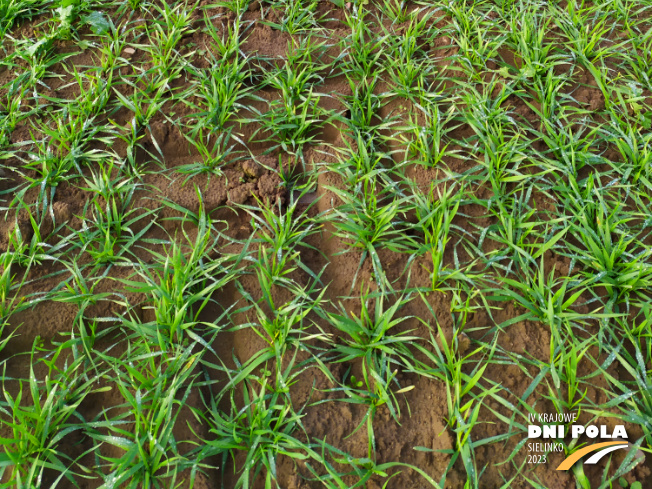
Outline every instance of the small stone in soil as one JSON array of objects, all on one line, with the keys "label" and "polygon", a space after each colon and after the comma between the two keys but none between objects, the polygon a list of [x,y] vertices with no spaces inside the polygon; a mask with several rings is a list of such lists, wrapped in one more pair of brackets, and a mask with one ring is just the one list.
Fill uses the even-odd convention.
[{"label": "small stone in soil", "polygon": [[465,333],[461,333],[458,337],[458,349],[460,353],[465,353],[470,347],[470,343],[471,343],[470,339]]},{"label": "small stone in soil", "polygon": [[252,160],[247,160],[242,163],[242,169],[246,176],[253,178],[258,178],[262,174],[262,170],[260,166]]}]

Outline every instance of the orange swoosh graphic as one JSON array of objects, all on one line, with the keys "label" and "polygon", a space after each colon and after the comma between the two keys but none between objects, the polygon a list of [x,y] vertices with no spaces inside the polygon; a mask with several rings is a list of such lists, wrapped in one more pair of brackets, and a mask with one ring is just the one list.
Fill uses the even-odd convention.
[{"label": "orange swoosh graphic", "polygon": [[594,444],[586,447],[575,452],[568,457],[558,466],[556,470],[567,470],[571,468],[573,464],[585,455],[591,452],[607,447],[615,445],[627,443],[620,441],[614,441],[612,442],[606,442]]}]

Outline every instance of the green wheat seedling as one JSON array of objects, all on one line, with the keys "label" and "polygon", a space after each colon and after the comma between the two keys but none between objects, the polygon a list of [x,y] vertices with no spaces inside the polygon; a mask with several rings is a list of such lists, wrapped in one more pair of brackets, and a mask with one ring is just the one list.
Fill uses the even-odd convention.
[{"label": "green wheat seedling", "polygon": [[218,289],[230,282],[236,272],[233,267],[235,261],[229,254],[213,259],[208,256],[219,237],[213,230],[213,224],[204,212],[200,210],[197,232],[194,238],[184,232],[183,241],[174,240],[162,253],[151,251],[153,264],[149,266],[141,264],[132,278],[120,281],[126,285],[129,292],[143,294],[149,297],[150,305],[144,306],[154,311],[157,320],[147,323],[127,321],[134,329],[148,341],[159,346],[165,352],[171,345],[178,344],[185,345],[189,337],[197,341],[197,332],[192,331],[198,327],[219,328],[221,325],[199,321],[199,317],[202,311],[211,301],[211,295]]},{"label": "green wheat seedling", "polygon": [[152,209],[142,212],[132,207],[133,195],[142,185],[120,173],[121,168],[111,159],[99,162],[98,171],[91,171],[89,176],[85,176],[82,189],[93,193],[94,197],[85,204],[82,216],[82,228],[79,232],[79,240],[72,243],[73,247],[79,247],[80,252],[86,252],[98,263],[114,263],[125,259],[130,252],[130,248],[138,241],[142,239],[149,229],[154,225],[154,221],[144,222],[147,218],[156,214],[157,210]]},{"label": "green wheat seedling", "polygon": [[377,114],[382,104],[382,100],[387,94],[379,95],[375,93],[379,79],[378,75],[371,78],[364,78],[358,81],[351,76],[348,80],[352,95],[343,100],[349,117],[341,119],[346,125],[353,138],[358,139],[358,145],[361,138],[368,151],[375,152],[380,150],[378,142],[382,139],[379,131],[390,128],[395,122],[392,117],[388,120],[380,121]]},{"label": "green wheat seedling", "polygon": [[643,246],[634,230],[628,225],[630,221],[643,216],[624,211],[624,204],[614,195],[612,199],[601,186],[596,175],[595,179],[588,179],[583,190],[579,189],[577,183],[571,180],[571,187],[569,207],[574,212],[574,218],[570,223],[569,229],[578,241],[579,246],[573,243],[565,244],[572,258],[582,265],[587,279],[605,287],[611,301],[621,300],[630,295],[644,294],[649,289],[652,278],[652,264],[650,260],[651,255],[649,249]]},{"label": "green wheat seedling", "polygon": [[216,6],[224,8],[232,12],[236,15],[236,19],[241,19],[244,13],[247,9],[250,3],[249,0],[218,0],[215,4]]},{"label": "green wheat seedling", "polygon": [[538,13],[540,8],[530,5],[520,11],[518,15],[511,16],[511,31],[508,43],[518,54],[521,59],[520,77],[530,79],[535,83],[548,75],[555,67],[568,63],[567,56],[560,52],[555,42],[546,39],[553,19],[551,16],[543,16]]},{"label": "green wheat seedling", "polygon": [[[40,212],[44,212],[53,201],[58,186],[64,182],[68,182],[78,177],[79,173],[79,167],[75,168],[76,163],[74,154],[65,151],[61,152],[55,147],[51,146],[51,142],[56,143],[56,141],[42,140],[36,141],[32,135],[33,147],[27,152],[27,157],[20,157],[23,165],[15,170],[27,181],[28,187],[21,191],[21,195],[30,188],[38,188],[39,192],[38,197]],[[54,134],[59,135],[55,130]]]},{"label": "green wheat seedling", "polygon": [[29,214],[29,226],[21,226],[17,219],[9,237],[8,250],[4,254],[20,266],[28,268],[34,265],[39,265],[45,260],[54,259],[45,252],[48,247],[41,237],[39,224],[35,220],[33,215]]},{"label": "green wheat seedling", "polygon": [[296,462],[313,460],[321,465],[322,457],[310,442],[300,441],[306,436],[301,420],[303,416],[302,409],[295,410],[284,391],[291,385],[291,381],[283,380],[284,385],[270,382],[269,377],[261,377],[251,374],[242,381],[242,404],[236,402],[235,389],[228,391],[229,411],[224,413],[219,407],[215,398],[204,399],[206,413],[196,413],[209,424],[211,438],[204,440],[203,457],[222,455],[223,466],[229,456],[234,458],[234,469],[239,472],[234,488],[251,489],[259,478],[264,478],[265,487],[278,487],[277,476],[278,456],[283,455]]},{"label": "green wheat seedling", "polygon": [[532,82],[531,86],[534,92],[534,100],[538,103],[535,105],[526,98],[522,98],[532,112],[538,116],[539,120],[537,130],[542,132],[544,127],[552,127],[550,124],[557,121],[564,115],[565,111],[563,90],[569,83],[569,76],[563,75],[556,76],[553,69],[548,69],[547,73],[536,78]]},{"label": "green wheat seedling", "polygon": [[[195,31],[191,27],[192,17],[197,4],[189,8],[187,4],[179,4],[173,7],[165,3],[161,6],[153,5],[153,9],[158,22],[145,24],[145,34],[149,41],[149,51],[154,65],[158,71],[159,77],[170,79],[170,72],[174,72],[174,65],[179,62],[180,56],[176,48],[183,37],[190,35]],[[187,58],[192,57],[192,52],[182,56]]]},{"label": "green wheat seedling", "polygon": [[59,287],[52,291],[50,297],[53,301],[76,304],[82,312],[88,306],[96,304],[100,301],[105,300],[114,295],[110,292],[96,292],[95,290],[101,280],[105,279],[110,269],[106,268],[104,272],[98,275],[98,267],[94,266],[80,267],[76,258],[70,262],[61,260],[61,262],[69,272],[69,278],[62,281]]},{"label": "green wheat seedling", "polygon": [[[325,475],[307,462],[306,466],[315,477],[314,481],[320,481],[327,489],[351,489],[361,487],[367,487],[368,481],[373,477],[385,479],[384,488],[388,487],[392,478],[400,474],[402,470],[408,469],[420,475],[428,484],[437,489],[443,488],[443,484],[439,484],[423,470],[417,466],[397,461],[382,463],[378,463],[369,457],[359,458],[322,442],[321,446],[322,458],[320,469],[325,469]],[[351,467],[350,472],[342,472],[337,470],[330,461],[330,458],[335,463]],[[349,482],[354,477],[354,483]],[[368,442],[371,447],[372,440]]]},{"label": "green wheat seedling", "polygon": [[24,87],[19,93],[13,94],[8,94],[5,101],[0,106],[0,135],[0,147],[4,153],[0,159],[7,159],[13,154],[9,150],[11,140],[10,136],[20,122],[30,115],[31,111],[27,112],[21,109],[24,103],[25,93]]},{"label": "green wheat seedling", "polygon": [[348,138],[344,141],[345,147],[337,150],[339,154],[337,161],[323,166],[325,170],[331,171],[337,173],[342,179],[344,184],[348,187],[353,187],[366,178],[378,177],[385,179],[389,182],[391,178],[387,176],[386,165],[391,157],[388,153],[374,149],[372,144],[368,144],[361,132],[357,132],[354,140],[349,142]]},{"label": "green wheat seedling", "polygon": [[[600,85],[602,91],[605,98],[605,104],[611,117],[611,124],[617,123],[622,129],[631,126],[637,129],[649,130],[652,126],[652,108],[646,98],[644,91],[643,85],[636,81],[628,81],[625,83],[613,83],[608,85],[604,84]],[[619,78],[618,82],[625,81]]]},{"label": "green wheat seedling", "polygon": [[496,157],[491,155],[492,147],[494,152],[497,146],[504,145],[505,136],[504,132],[507,127],[512,127],[515,123],[511,113],[502,106],[513,93],[513,88],[507,84],[499,84],[495,75],[490,82],[483,86],[480,92],[474,85],[464,84],[464,91],[461,98],[466,106],[463,115],[463,120],[474,130],[474,135],[461,142],[463,147],[472,154],[489,152],[488,159],[485,163],[488,168],[488,174],[491,174],[492,165],[505,166],[506,163],[496,162]]},{"label": "green wheat seedling", "polygon": [[266,20],[262,22],[280,31],[293,35],[319,31],[319,19],[317,13],[318,0],[281,0],[272,2],[271,9],[280,13],[283,16],[279,22],[274,22]]},{"label": "green wheat seedling", "polygon": [[9,253],[3,253],[0,257],[1,262],[0,285],[0,319],[4,322],[12,309],[12,303],[14,299],[11,297],[14,281],[16,277],[16,273],[12,271],[12,266],[14,263],[14,257]]},{"label": "green wheat seedling", "polygon": [[[190,74],[190,85],[182,99],[193,111],[192,117],[193,125],[189,134],[194,138],[199,130],[206,129],[213,131],[221,131],[225,129],[229,121],[233,120],[238,111],[245,107],[244,102],[253,88],[246,81],[251,81],[252,75],[247,59],[240,51],[242,28],[239,18],[224,32],[218,31],[205,15],[205,22],[208,27],[208,32],[213,40],[210,51],[206,53],[210,64],[210,69],[200,69],[190,65],[187,68]],[[191,95],[198,98],[198,103],[193,102]]]},{"label": "green wheat seedling", "polygon": [[308,38],[302,43],[289,43],[287,60],[284,66],[270,71],[265,81],[264,85],[277,91],[280,97],[269,102],[269,110],[263,113],[252,107],[255,116],[253,120],[259,122],[261,126],[252,137],[263,131],[270,134],[263,140],[275,143],[268,152],[278,148],[297,155],[304,146],[316,139],[315,129],[323,126],[328,120],[328,116],[318,103],[322,95],[315,90],[323,81],[323,77],[318,73],[322,66],[313,56],[323,47],[312,38]]},{"label": "green wheat seedling", "polygon": [[460,4],[451,4],[446,9],[452,18],[455,29],[454,38],[459,47],[458,58],[462,67],[469,76],[478,77],[478,71],[486,69],[486,61],[495,58],[501,45],[506,41],[506,34],[491,32],[482,20],[484,16],[475,12],[475,4],[466,5]]},{"label": "green wheat seedling", "polygon": [[[113,377],[115,387],[126,401],[114,416],[110,410],[104,410],[95,421],[88,423],[89,434],[99,447],[95,454],[99,468],[104,466],[107,472],[100,472],[105,488],[118,486],[130,488],[142,487],[151,488],[175,487],[182,480],[181,472],[196,466],[191,442],[177,441],[173,432],[173,428],[191,391],[193,379],[193,367],[201,357],[203,349],[198,353],[193,353],[196,343],[167,354],[142,350],[138,346],[128,347],[123,358],[112,358],[102,355],[105,360],[109,360],[114,367]],[[112,455],[104,455],[102,445],[112,446]],[[183,445],[190,445],[187,451],[183,451]]]},{"label": "green wheat seedling", "polygon": [[[354,375],[344,374],[341,389],[347,397],[342,400],[349,403],[366,405],[369,409],[361,421],[360,426],[367,422],[368,434],[372,439],[372,443],[367,454],[372,458],[375,453],[375,436],[373,430],[373,421],[376,411],[380,406],[387,405],[391,411],[396,405],[395,419],[397,423],[401,415],[396,395],[411,391],[413,386],[402,388],[396,379],[398,373],[397,369],[392,370],[393,364],[386,355],[382,355],[370,375],[372,379],[372,385],[366,385],[363,380],[358,380]],[[397,390],[386,389],[385,386],[394,386]]]},{"label": "green wheat seedling", "polygon": [[[614,399],[623,398],[623,403],[618,405],[619,412],[615,417],[634,423],[642,429],[648,452],[652,444],[652,383],[647,366],[652,356],[650,347],[652,343],[649,335],[639,338],[634,337],[628,330],[628,325],[622,320],[619,328],[610,330],[610,335],[613,342],[612,352],[608,360],[615,359],[628,373],[628,379],[619,380],[605,369],[610,365],[602,366],[601,370],[612,389],[603,390],[609,399],[607,405],[617,404]],[[596,414],[602,416],[614,416],[601,409]]]},{"label": "green wheat seedling", "polygon": [[21,20],[26,20],[31,18],[48,7],[53,2],[40,0],[3,0],[0,3],[0,19],[3,19],[0,23],[0,36],[4,38],[11,28]]},{"label": "green wheat seedling", "polygon": [[359,181],[353,190],[326,187],[342,201],[342,205],[332,209],[332,221],[335,228],[335,236],[341,237],[347,247],[362,251],[359,268],[368,257],[372,263],[377,283],[384,288],[390,286],[384,273],[377,250],[383,248],[394,252],[411,253],[417,246],[413,239],[407,235],[403,217],[410,207],[410,196],[397,196],[394,188],[385,186],[372,177]]},{"label": "green wheat seedling", "polygon": [[518,317],[522,319],[529,318],[539,320],[553,329],[560,329],[563,324],[584,319],[591,316],[575,312],[573,306],[586,289],[586,283],[578,282],[566,277],[555,277],[554,268],[546,275],[543,256],[539,263],[539,267],[533,269],[527,265],[522,266],[514,279],[505,277],[501,281],[507,286],[499,290],[493,298],[497,299],[514,301],[523,307],[527,312]]},{"label": "green wheat seedling", "polygon": [[[434,86],[435,68],[431,59],[425,51],[429,40],[435,39],[440,30],[430,27],[434,11],[428,11],[420,18],[412,12],[409,25],[403,30],[399,36],[393,36],[387,31],[388,44],[386,53],[387,63],[387,73],[394,86],[393,90],[396,95],[418,104],[423,104],[425,100],[437,97],[437,91]],[[386,0],[385,5],[391,5],[392,0]],[[396,17],[402,16],[400,13],[396,13]]]},{"label": "green wheat seedling", "polygon": [[118,198],[113,197],[106,201],[98,196],[84,206],[82,219],[83,221],[82,228],[79,233],[79,242],[72,244],[79,248],[81,253],[85,252],[89,254],[95,262],[105,264],[118,262],[127,259],[136,243],[143,240],[146,233],[156,223],[152,218],[156,213],[158,209],[152,209],[142,212],[136,209],[125,210]]},{"label": "green wheat seedling", "polygon": [[453,186],[437,193],[437,186],[432,182],[428,194],[424,195],[416,188],[414,192],[414,207],[418,223],[413,227],[424,235],[424,243],[418,253],[430,253],[431,268],[426,268],[430,274],[432,291],[437,290],[445,281],[454,279],[463,275],[462,270],[449,268],[444,262],[446,247],[451,238],[452,222],[457,213],[464,191]]},{"label": "green wheat seedling", "polygon": [[479,288],[481,281],[477,276],[466,273],[466,280],[457,282],[454,287],[450,287],[447,291],[451,294],[450,310],[453,321],[454,327],[459,333],[475,333],[479,331],[484,331],[489,328],[485,325],[472,328],[467,327],[467,323],[470,318],[479,311],[491,311],[487,303]]},{"label": "green wheat seedling", "polygon": [[[368,445],[367,460],[376,460],[376,439],[374,427],[374,421],[376,413],[381,406],[386,406],[391,415],[398,424],[401,417],[400,405],[397,396],[413,390],[414,386],[410,385],[402,387],[397,379],[398,370],[395,363],[388,353],[383,352],[373,358],[373,365],[367,366],[363,359],[363,376],[368,377],[369,381],[360,381],[356,383],[361,385],[346,385],[349,379],[345,377],[343,387],[333,389],[333,391],[342,391],[345,396],[340,401],[355,404],[359,404],[367,407],[367,411],[356,428],[351,432],[350,437],[366,424],[369,441]],[[350,379],[353,383],[353,375]]]},{"label": "green wheat seedling", "polygon": [[451,107],[443,113],[438,104],[432,104],[425,110],[425,123],[420,122],[420,117],[410,116],[406,127],[402,128],[401,137],[406,147],[405,160],[430,168],[436,167],[442,163],[445,156],[454,156],[454,152],[447,149],[451,141],[447,138],[447,134],[455,130],[460,125],[450,125],[455,116],[455,107],[451,105]]},{"label": "green wheat seedling", "polygon": [[[71,333],[72,339],[78,341],[80,348],[74,350],[77,356],[84,356],[89,365],[88,369],[94,369],[97,374],[99,370],[101,364],[98,360],[95,354],[96,345],[101,339],[114,333],[114,329],[100,326],[101,322],[97,321],[86,321],[83,316],[84,307],[82,304],[81,309],[82,314],[78,314],[76,322]],[[76,326],[77,332],[74,331]]]},{"label": "green wheat seedling", "polygon": [[[3,399],[0,403],[0,412],[5,420],[5,426],[10,430],[0,442],[3,450],[0,454],[0,476],[5,476],[3,487],[15,487],[34,488],[41,487],[46,471],[53,475],[55,487],[61,480],[77,487],[74,475],[80,471],[87,471],[78,465],[78,460],[62,453],[61,445],[66,442],[66,437],[72,433],[83,429],[86,421],[78,410],[82,401],[90,394],[107,389],[95,386],[99,377],[87,375],[83,357],[61,367],[57,366],[57,359],[65,357],[67,344],[60,345],[49,358],[45,357],[40,360],[48,368],[48,374],[42,382],[37,379],[34,368],[39,341],[38,337],[32,350],[28,380],[12,379],[7,375],[6,364],[2,375],[3,383]],[[14,390],[6,388],[9,381],[18,383],[18,390],[15,395],[9,394]]]},{"label": "green wheat seedling", "polygon": [[211,69],[198,69],[189,64],[187,68],[191,75],[191,83],[188,89],[180,95],[180,99],[193,110],[188,122],[189,130],[184,135],[199,153],[202,161],[180,166],[175,170],[190,177],[203,173],[221,175],[223,166],[237,159],[236,145],[245,143],[234,133],[234,126],[238,112],[246,108],[246,99],[251,96],[252,87],[249,83],[252,79],[252,72],[247,59],[240,51],[241,22],[237,18],[225,33],[219,32],[206,16],[205,21],[213,41],[212,50],[207,53],[211,65]]},{"label": "green wheat seedling", "polygon": [[629,331],[633,337],[637,338],[641,341],[643,341],[647,338],[650,325],[652,324],[652,306],[650,303],[644,303],[640,305],[640,310],[636,316],[632,318],[630,322],[625,326],[625,330]]},{"label": "green wheat seedling", "polygon": [[[113,83],[113,69],[103,70],[100,68],[90,69],[80,72],[75,65],[70,68],[70,74],[74,77],[76,84],[79,89],[79,94],[74,104],[70,104],[68,109],[71,114],[78,115],[91,119],[101,114],[107,107],[112,94],[110,88]],[[105,133],[107,128],[102,128]]]},{"label": "green wheat seedling", "polygon": [[[138,144],[145,136],[145,128],[151,133],[150,121],[161,109],[167,100],[166,95],[169,90],[166,79],[155,83],[151,86],[143,89],[132,82],[123,78],[123,83],[127,84],[133,91],[131,96],[124,95],[114,87],[114,92],[123,107],[127,108],[133,115],[124,128],[115,122],[111,121],[118,133],[117,137],[125,142],[127,161],[132,169],[137,169],[136,152]],[[157,142],[154,142],[158,151],[162,154]]]},{"label": "green wheat seedling", "polygon": [[230,59],[233,57],[239,57],[242,53],[238,53],[242,40],[240,37],[244,32],[243,27],[242,10],[248,8],[248,2],[239,0],[235,0],[231,5],[225,5],[226,8],[230,9],[237,14],[231,23],[220,28],[213,23],[207,8],[204,12],[203,18],[205,26],[205,30],[210,36],[214,42],[211,46],[213,53],[219,58]]},{"label": "green wheat seedling", "polygon": [[7,334],[3,334],[6,328],[10,325],[9,321],[10,317],[13,313],[18,312],[26,305],[26,299],[20,295],[20,291],[26,280],[27,275],[23,275],[22,279],[18,282],[18,274],[15,270],[16,266],[14,264],[15,257],[10,253],[0,254],[0,353],[7,346],[14,334],[13,332]]},{"label": "green wheat seedling", "polygon": [[589,11],[577,10],[574,3],[568,5],[566,11],[552,7],[554,23],[563,31],[568,40],[566,46],[573,56],[575,60],[588,69],[595,66],[595,63],[616,52],[625,42],[618,44],[602,42],[608,37],[614,26],[604,15],[596,21],[589,20]]},{"label": "green wheat seedling", "polygon": [[[446,389],[448,408],[448,426],[455,434],[455,450],[449,466],[459,457],[461,457],[467,478],[466,486],[470,488],[480,488],[480,478],[484,469],[478,471],[473,442],[471,435],[474,427],[479,419],[479,411],[483,404],[483,399],[499,389],[498,386],[485,390],[477,396],[470,392],[475,387],[482,389],[479,383],[486,366],[474,368],[470,375],[462,372],[461,367],[468,356],[463,358],[458,357],[452,348],[442,340],[442,349],[436,352],[438,365],[437,370],[420,370],[419,373],[423,375],[433,375],[446,383]],[[461,401],[466,396],[471,398],[467,401]],[[434,338],[430,343],[437,344]],[[478,353],[477,349],[472,353]],[[439,337],[443,337],[442,332]]]},{"label": "green wheat seedling", "polygon": [[[495,216],[497,223],[489,226],[483,231],[480,243],[487,237],[504,246],[494,250],[486,256],[488,262],[510,273],[527,263],[531,266],[537,266],[537,260],[558,243],[567,232],[565,224],[567,217],[549,218],[546,222],[535,220],[537,210],[529,205],[532,198],[533,185],[524,186],[520,185],[511,192],[508,198],[492,199],[488,203],[491,213]],[[548,237],[543,243],[536,241],[535,237],[544,233]],[[556,233],[552,232],[559,229]]]},{"label": "green wheat seedling", "polygon": [[[482,234],[480,240],[481,247],[485,238],[489,238],[503,245],[503,247],[492,251],[485,256],[487,263],[497,264],[504,260],[508,260],[504,268],[509,271],[515,267],[513,261],[519,259],[519,255],[523,255],[522,259],[526,259],[532,254],[530,240],[535,234],[537,227],[537,222],[532,222],[535,211],[527,205],[531,195],[531,189],[520,188],[513,192],[511,198],[504,204],[499,201],[493,209],[493,213],[497,219],[497,223],[489,226]],[[524,249],[531,253],[520,253]]]},{"label": "green wheat seedling", "polygon": [[[464,325],[459,325],[453,328],[451,338],[447,338],[441,327],[437,322],[438,334],[436,338],[431,335],[429,349],[417,343],[416,347],[427,360],[413,363],[412,369],[418,374],[441,380],[446,387],[448,414],[448,426],[456,435],[455,451],[449,466],[460,456],[467,475],[467,484],[469,488],[478,488],[482,471],[478,472],[472,437],[473,428],[479,420],[479,413],[485,398],[496,394],[500,388],[497,384],[490,388],[484,387],[480,381],[496,350],[496,339],[488,346],[482,345],[472,351],[463,353],[459,348],[459,336]],[[475,355],[482,355],[482,360],[473,362],[473,368],[465,368],[465,364],[470,364]],[[421,298],[435,319],[436,315],[426,298]],[[422,319],[423,324],[429,324]]]},{"label": "green wheat seedling", "polygon": [[[578,418],[581,413],[584,400],[587,394],[588,387],[582,392],[581,384],[588,380],[580,376],[578,369],[593,340],[587,340],[583,342],[567,341],[556,331],[552,331],[550,369],[553,385],[548,385],[549,394],[544,396],[552,402],[557,412],[577,413]],[[565,393],[562,382],[566,385]]]},{"label": "green wheat seedling", "polygon": [[372,23],[365,19],[369,13],[364,5],[356,3],[353,12],[346,12],[346,17],[344,22],[350,33],[340,41],[342,52],[338,58],[342,61],[344,71],[349,77],[358,81],[366,79],[372,79],[383,71],[380,66],[386,36],[376,36],[371,29]]},{"label": "green wheat seedling", "polygon": [[60,114],[53,114],[57,126],[51,128],[44,125],[38,127],[39,132],[48,137],[48,144],[56,154],[68,160],[78,173],[82,173],[82,167],[92,166],[102,159],[107,157],[108,153],[104,151],[90,148],[89,142],[102,143],[110,146],[113,140],[106,135],[111,132],[109,126],[101,124],[87,113],[75,114],[76,104],[64,105]]},{"label": "green wheat seedling", "polygon": [[[401,24],[414,18],[414,14],[411,15],[408,6],[408,2],[404,0],[385,0],[380,8],[385,17],[391,20],[393,24]],[[425,16],[427,19],[428,15]]]},{"label": "green wheat seedling", "polygon": [[632,31],[638,33],[637,29],[639,26],[638,20],[635,15],[637,5],[622,0],[618,0],[613,3],[613,11],[609,12],[613,19],[621,25],[626,30],[631,32]]},{"label": "green wheat seedling", "polygon": [[[127,45],[127,35],[133,33],[133,28],[128,29],[126,23],[117,26],[109,19],[107,28],[102,30],[98,40],[97,53],[98,57],[95,68],[98,76],[109,82],[107,86],[106,90],[111,90],[115,68],[127,64],[127,60],[123,57],[124,49]],[[122,7],[128,4],[123,2]]]},{"label": "green wheat seedling", "polygon": [[[260,287],[260,300],[256,301],[238,285],[242,295],[252,303],[256,313],[256,322],[249,325],[268,342],[280,365],[280,360],[290,344],[299,349],[305,348],[304,341],[313,340],[323,336],[319,333],[308,335],[304,332],[312,325],[304,318],[314,310],[319,307],[326,289],[321,282],[322,271],[314,271],[301,261],[302,250],[317,249],[307,241],[310,236],[320,231],[318,224],[320,219],[308,218],[309,209],[314,203],[310,204],[307,209],[299,211],[298,206],[301,197],[308,190],[307,186],[298,197],[292,196],[289,205],[283,206],[278,202],[274,204],[259,202],[259,207],[242,206],[252,217],[252,227],[255,231],[249,242],[258,244],[257,252],[246,259],[253,262],[253,268]],[[275,299],[275,289],[278,285],[292,291],[293,299],[280,305]],[[304,287],[291,277],[297,269],[306,274],[310,283]],[[244,324],[237,329],[248,326]]]},{"label": "green wheat seedling", "polygon": [[143,188],[142,184],[129,177],[122,174],[120,164],[114,159],[102,160],[83,177],[83,184],[79,185],[83,191],[91,192],[102,199],[106,202],[114,200],[121,211],[125,211],[131,203],[135,192]]},{"label": "green wheat seedling", "polygon": [[206,128],[213,131],[221,131],[225,129],[228,122],[233,119],[238,110],[244,107],[241,102],[247,95],[248,89],[244,84],[247,77],[247,71],[245,71],[245,58],[234,60],[230,62],[226,59],[213,58],[212,63],[215,68],[208,71],[194,71],[195,86],[192,91],[199,99],[201,105],[194,107],[199,111],[192,115],[197,119],[196,126],[192,128],[189,134],[194,137],[201,129]]},{"label": "green wheat seedling", "polygon": [[215,131],[203,128],[199,129],[194,137],[190,135],[184,135],[189,143],[193,145],[199,155],[199,159],[191,163],[175,166],[174,171],[183,175],[187,175],[184,181],[188,182],[192,177],[203,174],[219,177],[224,175],[223,170],[224,167],[244,157],[238,154],[237,148],[237,144],[242,143],[237,135],[233,135],[233,128],[230,127],[222,131]]},{"label": "green wheat seedling", "polygon": [[[263,202],[258,200],[258,207],[248,206],[241,206],[252,218],[251,223],[255,236],[252,242],[258,244],[257,257],[250,257],[256,264],[257,271],[265,275],[260,277],[260,284],[268,283],[270,289],[273,284],[293,288],[293,282],[289,276],[298,268],[305,273],[315,282],[319,282],[319,276],[300,259],[302,250],[317,249],[307,241],[309,237],[320,232],[319,218],[309,218],[308,213],[316,201],[310,203],[306,209],[299,210],[299,204],[301,197],[309,191],[309,187],[305,187],[298,196],[291,195],[289,204],[283,205],[279,202]],[[273,307],[273,303],[268,304]]]},{"label": "green wheat seedling", "polygon": [[346,310],[341,303],[338,313],[326,313],[325,317],[331,325],[343,334],[343,343],[335,346],[338,356],[335,362],[350,362],[357,359],[362,360],[362,378],[364,389],[345,387],[344,391],[347,395],[346,402],[361,403],[370,407],[360,426],[367,420],[369,434],[373,437],[373,418],[377,408],[383,405],[387,406],[392,417],[398,422],[400,411],[396,395],[410,390],[412,386],[401,388],[396,378],[397,370],[410,367],[413,362],[413,354],[409,347],[420,338],[410,335],[411,331],[397,331],[399,325],[409,320],[410,316],[402,317],[398,311],[410,300],[409,296],[396,298],[389,307],[384,306],[386,299],[383,293],[372,293],[367,290],[361,294],[362,301],[359,315]]},{"label": "green wheat seedling", "polygon": [[592,64],[589,64],[588,69],[593,76],[595,83],[602,93],[604,100],[605,109],[612,110],[617,102],[616,98],[622,98],[621,92],[629,93],[628,87],[624,89],[622,84],[619,88],[616,85],[617,79],[610,79],[604,69],[598,68]]},{"label": "green wheat seedling", "polygon": [[20,191],[13,199],[17,203],[16,210],[16,216],[8,234],[8,245],[7,250],[4,254],[8,255],[13,263],[29,269],[33,266],[37,266],[46,261],[55,262],[66,244],[65,240],[52,245],[46,241],[49,237],[58,233],[62,229],[63,223],[51,231],[49,236],[43,235],[41,230],[45,220],[51,218],[37,209],[31,208],[23,199]]},{"label": "green wheat seedling", "polygon": [[28,65],[16,78],[13,82],[14,90],[19,90],[21,85],[25,89],[32,91],[34,98],[38,105],[42,105],[44,100],[37,90],[41,88],[48,88],[44,80],[53,67],[75,54],[75,52],[55,53],[54,46],[56,41],[67,37],[67,28],[60,29],[58,23],[51,22],[45,25],[38,39],[24,39],[16,40],[14,44],[15,50],[11,57],[19,58]]},{"label": "green wheat seedling", "polygon": [[636,184],[639,180],[646,183],[649,189],[652,178],[652,135],[641,128],[636,129],[632,126],[619,123],[621,121],[614,121],[607,127],[603,127],[604,134],[616,145],[622,159],[622,163],[610,162],[616,171],[620,173],[625,181],[631,180],[632,184]]},{"label": "green wheat seedling", "polygon": [[626,62],[629,68],[627,71],[630,72],[634,80],[639,80],[649,86],[652,81],[652,34],[648,29],[647,31],[631,37],[631,48],[630,55],[626,57]]},{"label": "green wheat seedling", "polygon": [[596,127],[591,128],[586,125],[574,130],[570,126],[570,120],[561,120],[557,123],[544,121],[544,132],[532,131],[541,138],[549,149],[544,154],[542,165],[545,170],[557,172],[577,178],[580,170],[588,165],[592,166],[602,162],[601,158],[595,150],[598,131]]},{"label": "green wheat seedling", "polygon": [[[308,332],[313,326],[313,322],[306,317],[318,310],[324,302],[325,288],[318,293],[314,290],[308,290],[297,287],[292,291],[295,295],[293,299],[284,304],[280,304],[271,309],[253,301],[250,295],[241,289],[242,296],[253,303],[255,314],[255,322],[238,325],[235,330],[245,329],[251,327],[269,346],[268,351],[276,360],[277,376],[282,374],[284,356],[289,352],[306,351],[310,352],[309,344],[313,343],[318,340],[327,341],[327,336],[321,332]],[[268,299],[271,290],[263,290],[263,297]],[[266,300],[264,305],[268,305],[272,300]],[[264,358],[271,355],[263,355]]]},{"label": "green wheat seedling", "polygon": [[486,124],[482,130],[477,130],[479,148],[484,157],[481,163],[486,172],[485,181],[490,182],[495,195],[499,198],[507,193],[507,184],[516,183],[532,177],[521,171],[520,167],[527,157],[529,142],[522,133],[509,134],[508,129],[499,122],[494,125]]}]

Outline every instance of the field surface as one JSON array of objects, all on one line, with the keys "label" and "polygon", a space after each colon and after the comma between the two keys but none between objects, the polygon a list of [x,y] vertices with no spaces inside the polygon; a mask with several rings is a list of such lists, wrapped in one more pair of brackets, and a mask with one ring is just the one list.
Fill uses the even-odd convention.
[{"label": "field surface", "polygon": [[[0,0],[0,488],[428,488],[639,488],[652,487],[652,2],[647,0],[539,1],[202,0],[198,1]],[[625,426],[631,448],[561,472],[554,469],[568,456],[595,439],[564,437],[553,450],[530,451],[526,432],[533,414],[575,415],[579,425]]]}]

